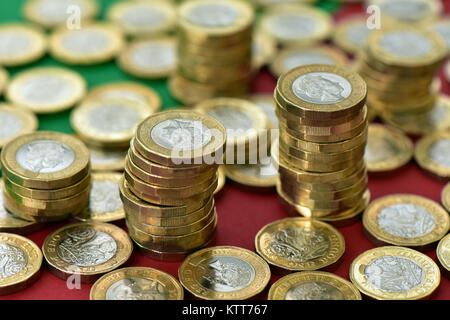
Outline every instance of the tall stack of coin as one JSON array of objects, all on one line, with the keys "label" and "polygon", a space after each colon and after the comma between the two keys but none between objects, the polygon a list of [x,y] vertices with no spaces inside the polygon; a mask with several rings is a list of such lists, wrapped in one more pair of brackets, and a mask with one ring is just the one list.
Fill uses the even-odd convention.
[{"label": "tall stack of coin", "polygon": [[179,260],[188,253],[204,246],[213,238],[217,223],[217,218],[213,195],[218,183],[217,170],[219,161],[222,159],[226,136],[224,127],[216,120],[209,116],[190,111],[174,110],[158,113],[149,117],[139,125],[135,137],[132,141],[126,161],[124,177],[120,185],[120,191],[126,215],[126,221],[130,236],[145,255],[160,260]]},{"label": "tall stack of coin", "polygon": [[44,222],[59,221],[78,214],[86,208],[89,202],[90,186],[90,165],[88,149],[82,142],[71,136],[55,132],[38,131],[40,132],[23,135],[9,142],[3,149],[1,156],[2,171],[4,182],[3,199],[5,208],[16,216],[29,221]]},{"label": "tall stack of coin", "polygon": [[279,78],[274,96],[277,104],[276,111],[278,117],[280,130],[279,143],[272,146],[272,158],[279,167],[279,182],[276,189],[284,202],[290,208],[304,216],[318,218],[332,223],[357,217],[368,203],[367,176],[363,157],[367,138],[367,109],[365,105],[367,90],[364,80],[358,75],[346,68],[328,65],[308,65],[292,69]]},{"label": "tall stack of coin", "polygon": [[429,31],[407,27],[396,27],[375,31],[370,33],[365,51],[361,58],[358,71],[365,80],[369,89],[367,104],[369,108],[373,109],[387,122],[411,134],[423,133],[430,128],[430,119],[433,115],[436,107],[437,90],[431,85],[447,54],[446,42],[439,36]]},{"label": "tall stack of coin", "polygon": [[189,105],[195,104],[203,100],[219,96],[244,96],[249,87],[252,73],[252,26],[254,15],[251,5],[243,1],[233,0],[189,0],[181,4],[178,11],[178,31],[179,35],[178,44],[178,68],[176,73],[170,80],[169,85],[172,95],[182,102]]}]

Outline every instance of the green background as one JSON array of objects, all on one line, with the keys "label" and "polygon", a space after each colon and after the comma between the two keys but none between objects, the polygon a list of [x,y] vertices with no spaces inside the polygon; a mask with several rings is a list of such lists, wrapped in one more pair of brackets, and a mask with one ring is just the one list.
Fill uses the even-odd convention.
[{"label": "green background", "polygon": [[[126,74],[117,67],[115,61],[91,66],[69,66],[55,60],[48,55],[34,63],[19,67],[11,68],[7,68],[11,78],[17,73],[26,69],[41,66],[56,66],[67,67],[80,73],[86,80],[89,88],[106,83],[120,81],[134,81],[149,86],[158,92],[162,99],[164,109],[180,105],[180,103],[173,99],[168,90],[166,80],[142,80]],[[61,113],[46,115],[39,115],[39,130],[48,130],[69,133],[73,132],[69,122],[70,110]],[[22,7],[26,0],[0,0],[0,23],[15,22],[25,21],[22,15]],[[101,9],[100,14],[100,19],[104,18],[109,6],[122,0],[96,0]],[[339,7],[339,3],[331,1],[319,1],[317,5],[327,11],[332,12]]]}]

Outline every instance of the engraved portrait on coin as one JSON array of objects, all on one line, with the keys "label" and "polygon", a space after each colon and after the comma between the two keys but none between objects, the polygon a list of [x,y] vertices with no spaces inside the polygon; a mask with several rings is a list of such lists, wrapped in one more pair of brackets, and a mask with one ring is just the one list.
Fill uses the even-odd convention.
[{"label": "engraved portrait on coin", "polygon": [[119,187],[117,183],[109,181],[94,181],[90,193],[90,208],[91,212],[96,213],[103,213],[112,212],[121,209],[123,206],[120,196]]},{"label": "engraved portrait on coin", "polygon": [[104,132],[120,132],[132,130],[139,122],[141,119],[138,112],[134,110],[119,104],[109,104],[104,106],[97,109],[92,110],[88,116],[88,119],[90,126]]},{"label": "engraved portrait on coin", "polygon": [[22,130],[23,124],[22,120],[16,116],[6,112],[0,111],[0,140],[5,140],[16,135]]},{"label": "engraved portrait on coin", "polygon": [[109,287],[106,292],[106,300],[168,300],[168,292],[166,288],[159,282],[155,280],[151,279],[140,278],[132,277],[122,279],[116,282]]},{"label": "engraved portrait on coin", "polygon": [[56,246],[56,252],[59,257],[67,263],[78,266],[94,266],[102,264],[113,258],[117,251],[117,243],[109,234],[95,230],[91,228],[78,227],[69,232],[66,237]]},{"label": "engraved portrait on coin", "polygon": [[189,22],[205,27],[214,28],[226,27],[234,24],[239,17],[239,12],[234,8],[230,5],[222,3],[208,3],[206,4],[202,4],[194,8],[189,12],[188,19]]},{"label": "engraved portrait on coin", "polygon": [[228,292],[240,290],[248,286],[255,278],[255,270],[249,263],[239,258],[228,256],[218,256],[204,261],[197,267],[199,267],[198,271],[200,274],[199,278],[202,286],[209,289],[220,292]]},{"label": "engraved portrait on coin", "polygon": [[294,262],[298,262],[302,263],[314,260],[326,255],[330,247],[330,243],[328,238],[321,231],[308,228],[298,227],[294,228],[281,229],[271,237],[269,245],[272,253],[284,259]]},{"label": "engraved portrait on coin", "polygon": [[442,139],[438,141],[429,149],[429,155],[430,159],[439,165],[445,167],[450,168],[450,139]]},{"label": "engraved portrait on coin", "polygon": [[273,32],[283,38],[297,39],[301,39],[309,36],[314,33],[317,27],[316,20],[310,17],[306,16],[300,16],[293,14],[285,13],[276,17],[273,22],[272,26]]},{"label": "engraved portrait on coin", "polygon": [[322,104],[329,104],[338,102],[349,97],[352,91],[351,84],[344,78],[336,74],[325,72],[312,72],[299,76],[292,84],[292,91],[297,97],[311,103]]},{"label": "engraved portrait on coin", "polygon": [[40,75],[29,78],[21,87],[20,90],[20,96],[27,101],[31,102],[34,104],[41,105],[58,104],[66,101],[67,97],[71,95],[72,90],[72,86],[68,82],[61,78],[57,76],[47,75]]},{"label": "engraved portrait on coin", "polygon": [[50,140],[35,140],[20,147],[16,154],[16,159],[20,166],[31,171],[41,173],[51,173],[63,170],[70,166],[75,161],[75,154],[73,150],[67,146],[59,142]]},{"label": "engraved portrait on coin", "polygon": [[24,252],[20,248],[13,246],[9,244],[0,242],[0,279],[6,278],[16,274],[25,268],[27,264],[27,258]]},{"label": "engraved portrait on coin", "polygon": [[327,283],[314,281],[307,282],[301,283],[290,288],[286,293],[285,299],[288,300],[345,300],[343,293],[333,286]]},{"label": "engraved portrait on coin", "polygon": [[164,69],[169,68],[177,64],[177,56],[175,48],[162,43],[153,42],[140,46],[131,53],[131,58],[135,65],[151,69]]},{"label": "engraved portrait on coin", "polygon": [[389,53],[393,55],[408,58],[415,58],[427,55],[432,50],[433,46],[431,42],[426,38],[422,35],[410,32],[402,31],[392,32],[385,35],[380,39],[380,44],[383,49]]},{"label": "engraved portrait on coin", "polygon": [[407,292],[417,287],[422,284],[425,278],[425,272],[420,266],[413,261],[402,257],[392,256],[383,256],[370,262],[365,268],[364,273],[367,280],[373,285],[379,289],[389,292]]}]

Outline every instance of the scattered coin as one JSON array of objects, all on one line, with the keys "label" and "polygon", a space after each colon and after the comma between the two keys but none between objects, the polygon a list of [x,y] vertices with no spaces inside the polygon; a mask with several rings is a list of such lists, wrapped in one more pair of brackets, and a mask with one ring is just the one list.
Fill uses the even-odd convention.
[{"label": "scattered coin", "polygon": [[450,183],[448,183],[443,190],[441,196],[441,201],[443,205],[446,209],[446,210],[450,212]]},{"label": "scattered coin", "polygon": [[367,26],[367,16],[358,14],[345,18],[339,22],[333,34],[333,40],[336,45],[348,53],[354,55],[356,55],[364,50],[367,42],[367,37],[371,30]]},{"label": "scattered coin", "polygon": [[38,124],[38,119],[32,112],[5,104],[0,104],[0,149],[9,141],[21,135],[33,132],[37,130]]},{"label": "scattered coin", "polygon": [[449,272],[450,272],[450,235],[447,235],[439,242],[436,253],[438,259],[442,266]]},{"label": "scattered coin", "polygon": [[416,161],[420,167],[429,173],[438,178],[446,180],[450,179],[450,157],[448,156],[450,153],[450,132],[444,131],[437,131],[439,132],[432,133],[424,137],[416,143],[414,156]]}]

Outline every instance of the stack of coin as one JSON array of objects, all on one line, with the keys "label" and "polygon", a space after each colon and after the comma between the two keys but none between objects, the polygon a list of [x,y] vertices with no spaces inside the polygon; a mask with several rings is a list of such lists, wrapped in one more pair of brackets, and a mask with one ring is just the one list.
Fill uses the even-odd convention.
[{"label": "stack of coin", "polygon": [[367,90],[366,84],[360,76],[346,68],[328,65],[308,65],[292,69],[279,78],[274,96],[277,104],[276,112],[278,117],[280,130],[279,143],[272,146],[272,158],[278,166],[280,175],[277,190],[284,203],[302,215],[322,219],[326,221],[333,222],[356,218],[365,207],[368,201],[367,182],[367,175],[363,157],[367,138],[367,109],[365,105]]},{"label": "stack of coin", "polygon": [[82,142],[71,136],[54,132],[39,131],[39,132],[23,135],[7,143],[1,154],[2,171],[4,182],[3,199],[5,208],[17,217],[30,221],[43,222],[59,221],[78,214],[86,208],[89,202],[90,184],[90,163],[88,150]]},{"label": "stack of coin", "polygon": [[243,1],[233,0],[190,0],[181,4],[178,11],[178,30],[179,34],[178,45],[178,68],[176,74],[171,78],[169,86],[174,97],[186,104],[191,105],[206,99],[219,96],[243,96],[248,90],[252,76],[252,27],[254,16],[252,6]]},{"label": "stack of coin", "polygon": [[[432,87],[433,80],[441,65],[446,57],[447,51],[445,42],[440,36],[429,31],[407,27],[396,27],[371,32],[368,38],[366,49],[359,62],[358,71],[365,80],[369,89],[367,105],[381,116],[383,120],[398,127],[408,133],[416,134],[419,129],[411,130],[411,128],[421,128],[421,123],[428,124],[430,116],[434,109],[437,95],[436,88]],[[429,129],[429,125],[424,125],[423,128]]]},{"label": "stack of coin", "polygon": [[179,260],[188,253],[204,246],[213,239],[217,223],[217,219],[213,194],[218,184],[217,163],[222,159],[225,142],[225,129],[215,118],[190,111],[174,110],[154,114],[141,123],[131,144],[126,161],[124,177],[120,184],[120,192],[124,207],[129,234],[144,255],[161,260]]}]

